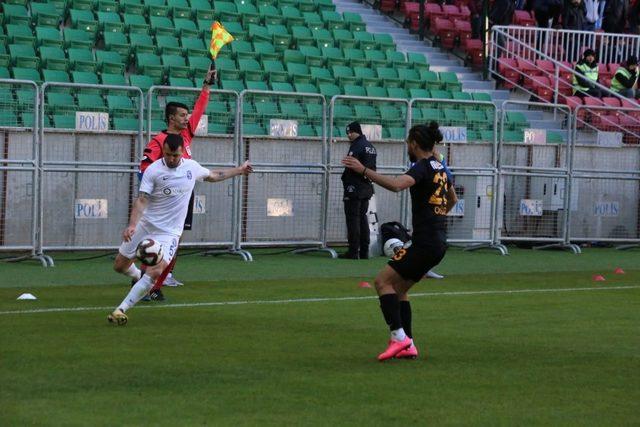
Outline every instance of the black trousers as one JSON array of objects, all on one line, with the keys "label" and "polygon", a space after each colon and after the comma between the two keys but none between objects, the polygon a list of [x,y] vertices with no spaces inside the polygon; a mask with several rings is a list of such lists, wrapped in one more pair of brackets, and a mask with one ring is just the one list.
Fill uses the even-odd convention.
[{"label": "black trousers", "polygon": [[368,256],[368,250],[370,241],[369,234],[369,226],[367,216],[368,207],[369,203],[369,199],[344,199],[344,208],[346,220],[348,245],[350,254],[358,254],[361,256]]}]

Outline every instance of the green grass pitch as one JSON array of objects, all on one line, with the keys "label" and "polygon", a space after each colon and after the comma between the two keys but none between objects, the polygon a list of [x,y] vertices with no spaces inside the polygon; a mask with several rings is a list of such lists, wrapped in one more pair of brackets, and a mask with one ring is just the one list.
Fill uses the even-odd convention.
[{"label": "green grass pitch", "polygon": [[[446,280],[425,280],[414,286],[413,312],[415,341],[423,355],[417,360],[375,361],[375,356],[384,349],[388,336],[373,290],[357,287],[362,279],[371,282],[386,260],[381,257],[365,261],[333,260],[322,254],[268,254],[269,250],[254,251],[255,261],[249,264],[231,256],[203,257],[196,254],[181,256],[175,274],[186,286],[165,289],[166,303],[141,303],[129,312],[129,324],[122,328],[107,324],[106,316],[128,291],[128,282],[111,270],[111,257],[74,261],[88,254],[56,254],[56,268],[44,269],[34,263],[0,264],[0,425],[235,425],[541,425],[636,425],[640,424],[640,258],[636,250],[588,249],[582,254],[511,249],[509,256],[451,249],[437,271],[446,275]],[[37,295],[38,301],[15,301],[23,291]],[[604,274],[607,282],[592,282],[593,274]],[[613,275],[615,267],[624,268],[626,275]]]}]

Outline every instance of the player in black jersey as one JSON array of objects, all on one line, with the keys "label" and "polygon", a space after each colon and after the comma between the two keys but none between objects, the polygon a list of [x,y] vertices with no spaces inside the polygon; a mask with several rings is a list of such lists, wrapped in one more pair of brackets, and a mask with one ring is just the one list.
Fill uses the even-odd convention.
[{"label": "player in black jersey", "polygon": [[375,282],[382,312],[391,332],[391,338],[387,349],[377,357],[381,361],[395,357],[402,358],[415,358],[419,354],[413,342],[411,327],[411,309],[408,297],[408,290],[444,258],[446,250],[446,215],[457,201],[453,185],[449,183],[443,166],[435,155],[434,145],[442,141],[443,137],[436,122],[432,122],[428,125],[418,125],[411,128],[407,141],[407,148],[410,159],[415,164],[403,175],[391,177],[380,174],[365,167],[354,157],[348,156],[341,162],[347,167],[361,174],[375,183],[391,191],[397,192],[410,188],[412,208],[413,232],[411,245],[402,249],[394,256],[377,276]]}]

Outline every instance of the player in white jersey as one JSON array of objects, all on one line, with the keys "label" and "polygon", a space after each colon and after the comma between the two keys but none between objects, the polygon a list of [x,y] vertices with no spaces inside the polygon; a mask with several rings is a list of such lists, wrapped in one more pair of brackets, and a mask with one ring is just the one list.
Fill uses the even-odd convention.
[{"label": "player in white jersey", "polygon": [[150,238],[162,245],[162,259],[157,265],[147,268],[144,275],[137,281],[123,301],[108,317],[109,322],[121,325],[127,324],[126,311],[133,306],[148,293],[157,278],[169,264],[175,253],[181,236],[191,194],[197,181],[217,182],[240,175],[247,175],[253,171],[249,161],[238,167],[211,171],[203,167],[196,161],[182,158],[184,145],[181,135],[169,134],[163,144],[163,157],[148,167],[143,175],[138,197],[134,203],[128,225],[123,232],[123,240],[114,264],[114,270],[134,278],[140,278],[140,271],[134,264],[136,248],[143,239]]}]

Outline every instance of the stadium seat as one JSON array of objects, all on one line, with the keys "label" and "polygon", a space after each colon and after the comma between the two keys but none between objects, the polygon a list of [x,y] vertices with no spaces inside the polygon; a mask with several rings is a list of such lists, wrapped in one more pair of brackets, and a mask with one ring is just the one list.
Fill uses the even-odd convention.
[{"label": "stadium seat", "polygon": [[245,79],[250,80],[258,81],[263,80],[265,76],[261,66],[255,59],[238,59],[238,68],[243,71],[243,75]]},{"label": "stadium seat", "polygon": [[324,23],[321,17],[317,13],[313,12],[304,12],[302,13],[304,21],[304,24],[313,31],[314,30],[324,29]]},{"label": "stadium seat", "polygon": [[369,61],[367,60],[363,51],[359,49],[351,48],[344,48],[344,56],[349,65],[353,68],[360,67],[368,67]]},{"label": "stadium seat", "polygon": [[389,97],[389,95],[386,88],[377,86],[366,86],[365,89],[367,96],[372,97],[381,98],[385,98]]},{"label": "stadium seat", "polygon": [[318,87],[313,84],[309,83],[296,83],[294,84],[295,90],[295,92],[304,93],[319,93]]},{"label": "stadium seat", "polygon": [[364,52],[366,58],[370,63],[372,68],[383,66],[383,67],[387,65],[387,61],[385,53],[381,51],[371,49]]},{"label": "stadium seat", "polygon": [[94,34],[85,31],[81,29],[67,28],[63,29],[63,35],[66,48],[80,48],[91,49],[94,44],[95,38]]},{"label": "stadium seat", "polygon": [[254,42],[253,45],[254,50],[257,54],[260,60],[271,59],[280,59],[282,53],[276,52],[275,48],[272,43],[268,42]]},{"label": "stadium seat", "polygon": [[69,66],[64,50],[60,47],[46,46],[40,46],[40,56],[42,67],[53,70],[67,70]]},{"label": "stadium seat", "polygon": [[129,86],[129,82],[126,76],[122,74],[118,74],[102,73],[100,76],[101,83],[105,85],[120,86]]},{"label": "stadium seat", "polygon": [[302,14],[296,7],[289,5],[283,5],[281,8],[281,16],[285,19],[287,27],[291,28],[294,26],[299,26],[304,25],[305,21]]},{"label": "stadium seat", "polygon": [[264,81],[257,81],[245,80],[245,86],[247,90],[268,91],[270,90],[269,85]]},{"label": "stadium seat", "polygon": [[140,124],[139,120],[134,118],[120,117],[113,117],[114,130],[119,131],[138,131]]},{"label": "stadium seat", "polygon": [[53,123],[55,128],[62,129],[75,129],[75,115],[55,114],[53,116]]},{"label": "stadium seat", "polygon": [[63,43],[62,36],[57,28],[45,27],[36,27],[36,41],[38,46],[47,46],[58,47],[63,48]]},{"label": "stadium seat", "polygon": [[387,88],[392,87],[397,87],[402,86],[402,81],[398,78],[398,74],[396,69],[387,67],[378,67],[376,70],[379,79],[383,79],[384,83]]},{"label": "stadium seat", "polygon": [[94,73],[98,70],[98,65],[94,57],[93,51],[85,49],[79,48],[69,48],[67,52],[69,57],[70,69],[77,71],[86,71]]},{"label": "stadium seat", "polygon": [[397,70],[399,79],[404,80],[404,87],[408,89],[413,88],[420,88],[424,87],[424,84],[420,77],[419,73],[416,70],[399,68]]},{"label": "stadium seat", "polygon": [[33,45],[36,39],[31,31],[30,27],[16,24],[6,24],[6,32],[9,43],[18,44],[22,44]]},{"label": "stadium seat", "polygon": [[288,32],[287,28],[280,24],[267,24],[267,29],[268,33],[272,38],[272,42],[277,51],[282,52],[289,48],[292,42],[292,36]]},{"label": "stadium seat", "polygon": [[241,80],[221,80],[221,83],[222,89],[227,90],[231,90],[236,92],[239,93],[245,90],[244,82]]},{"label": "stadium seat", "polygon": [[124,74],[126,65],[123,61],[121,55],[115,51],[111,51],[95,50],[96,57],[96,61],[99,69],[101,73],[114,74]]},{"label": "stadium seat", "polygon": [[164,67],[162,66],[161,59],[159,56],[149,53],[138,53],[136,56],[136,62],[138,71],[153,78],[154,84],[161,84],[163,80],[164,72]]},{"label": "stadium seat", "polygon": [[[45,81],[53,83],[70,83],[71,81],[70,75],[64,70],[55,70],[43,69],[42,74]],[[65,93],[68,90],[64,89]],[[38,79],[39,81],[39,76]]]},{"label": "stadium seat", "polygon": [[194,22],[188,19],[178,18],[174,20],[175,35],[181,37],[199,37],[201,33]]},{"label": "stadium seat", "polygon": [[190,69],[186,64],[184,57],[176,55],[161,55],[161,58],[163,67],[163,71],[165,75],[173,77],[188,78],[191,73]]},{"label": "stadium seat", "polygon": [[97,34],[99,29],[99,25],[97,21],[95,16],[91,10],[82,10],[70,9],[69,13],[71,21],[72,27],[73,28],[82,30],[88,33],[92,34],[94,39]]},{"label": "stadium seat", "polygon": [[121,19],[119,13],[111,12],[97,11],[97,17],[100,29],[104,32],[124,32],[125,26]]},{"label": "stadium seat", "polygon": [[186,54],[186,56],[207,56],[208,50],[204,43],[202,39],[194,37],[181,37],[180,42],[182,48],[183,54]]},{"label": "stadium seat", "polygon": [[290,83],[286,82],[272,82],[271,85],[273,91],[282,92],[295,92],[294,88],[293,87]]},{"label": "stadium seat", "polygon": [[420,80],[424,82],[426,88],[432,90],[436,90],[442,88],[443,86],[439,79],[438,73],[428,70],[424,70],[420,72]]},{"label": "stadium seat", "polygon": [[311,80],[310,69],[306,64],[292,63],[287,63],[286,65],[287,71],[289,74],[291,81],[295,83],[309,83]]},{"label": "stadium seat", "polygon": [[304,61],[307,65],[320,67],[324,65],[325,61],[325,58],[322,53],[320,49],[314,46],[300,46],[299,49],[301,54],[304,55],[305,60]]},{"label": "stadium seat", "polygon": [[352,12],[343,12],[344,21],[350,31],[366,31],[366,24],[363,20],[360,14]]},{"label": "stadium seat", "polygon": [[182,55],[182,49],[177,38],[172,35],[157,35],[156,38],[156,51],[164,55]]},{"label": "stadium seat", "polygon": [[3,12],[5,20],[8,24],[23,25],[29,27],[31,26],[31,19],[28,12],[26,7],[24,5],[14,4],[8,4],[4,3],[3,6]]},{"label": "stadium seat", "polygon": [[78,109],[81,111],[85,111],[106,112],[107,110],[104,100],[99,94],[91,93],[80,93],[77,95],[78,105]]},{"label": "stadium seat", "polygon": [[31,45],[19,44],[9,44],[9,51],[11,59],[13,66],[23,68],[29,68],[38,69],[39,67],[40,59],[37,57],[33,48]]},{"label": "stadium seat", "polygon": [[366,67],[354,67],[353,69],[356,78],[360,80],[363,86],[367,87],[368,86],[381,86],[384,82],[378,78],[376,72],[370,68]]},{"label": "stadium seat", "polygon": [[34,25],[40,26],[53,27],[57,27],[61,21],[60,16],[54,4],[48,3],[41,3],[31,2],[31,15]]},{"label": "stadium seat", "polygon": [[147,15],[146,11],[146,7],[143,5],[141,1],[137,0],[120,0],[121,8],[125,15],[132,15],[143,16]]},{"label": "stadium seat", "polygon": [[312,78],[316,84],[323,83],[330,83],[334,81],[334,78],[331,73],[327,68],[323,67],[318,67],[310,66],[310,73]]},{"label": "stadium seat", "polygon": [[289,82],[289,74],[285,70],[283,65],[281,61],[277,60],[263,60],[262,65],[266,76],[268,76],[269,80],[272,85],[276,82]]},{"label": "stadium seat", "polygon": [[124,24],[128,31],[130,36],[133,34],[144,34],[149,35],[151,31],[150,26],[145,17],[144,14],[134,14],[124,13],[123,18]]},{"label": "stadium seat", "polygon": [[[412,97],[407,90],[401,87],[390,87],[386,89],[390,98],[405,99]],[[427,94],[428,96],[428,91]]]},{"label": "stadium seat", "polygon": [[236,80],[241,78],[241,72],[238,68],[235,61],[230,59],[224,58],[218,58],[216,61],[216,66],[218,70],[219,78],[229,80]]},{"label": "stadium seat", "polygon": [[378,44],[375,40],[373,34],[369,33],[365,31],[357,31],[353,33],[354,39],[358,43],[358,47],[363,50],[369,50],[378,48]]},{"label": "stadium seat", "polygon": [[258,12],[262,21],[267,25],[278,25],[286,23],[286,19],[274,5],[270,4],[258,4]]},{"label": "stadium seat", "polygon": [[350,67],[342,65],[335,65],[331,67],[333,76],[335,80],[339,82],[340,85],[344,86],[345,84],[349,84],[353,85],[357,83],[358,79],[354,75],[353,71]]},{"label": "stadium seat", "polygon": [[150,87],[154,85],[154,82],[152,78],[146,75],[141,75],[131,74],[129,77],[130,83],[132,86],[139,87],[143,92],[147,92]]},{"label": "stadium seat", "polygon": [[344,94],[349,96],[353,96],[366,97],[367,95],[365,88],[361,86],[348,84],[344,84]]}]

